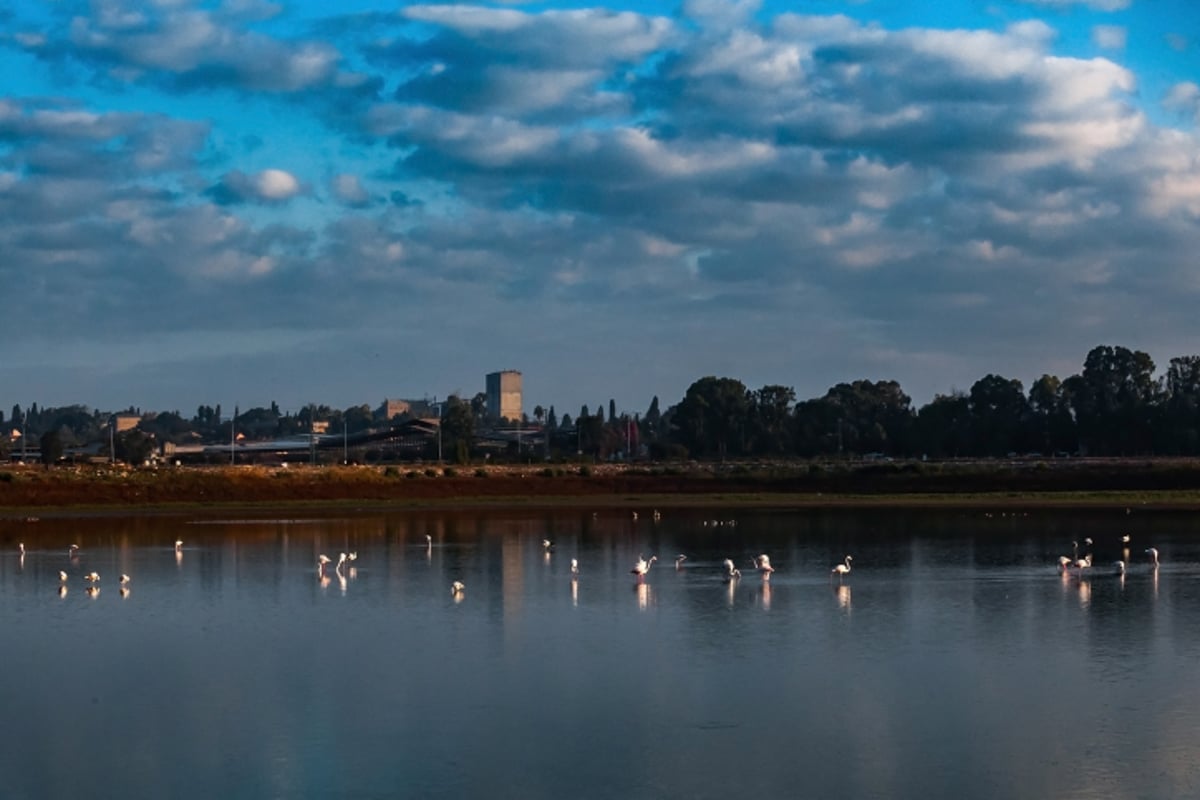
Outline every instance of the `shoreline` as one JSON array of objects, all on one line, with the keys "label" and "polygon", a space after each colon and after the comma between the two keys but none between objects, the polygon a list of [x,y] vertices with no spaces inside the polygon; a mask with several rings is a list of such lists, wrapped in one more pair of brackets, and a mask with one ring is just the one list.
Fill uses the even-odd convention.
[{"label": "shoreline", "polygon": [[1168,511],[1200,511],[1200,465],[1189,462],[1109,462],[1015,469],[1010,466],[879,469],[878,465],[816,473],[811,466],[773,465],[757,469],[720,465],[686,471],[663,468],[529,466],[476,468],[430,467],[290,467],[235,466],[128,469],[118,466],[0,468],[0,519],[35,516],[96,516],[241,510],[304,509],[338,511],[576,508],[776,507],[781,508],[944,508],[1131,508]]}]

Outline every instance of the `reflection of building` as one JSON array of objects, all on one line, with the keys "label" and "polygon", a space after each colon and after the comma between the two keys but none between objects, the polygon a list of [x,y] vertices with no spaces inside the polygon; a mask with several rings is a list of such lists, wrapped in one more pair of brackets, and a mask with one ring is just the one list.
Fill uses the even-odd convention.
[{"label": "reflection of building", "polygon": [[487,413],[490,418],[517,421],[522,419],[522,374],[518,371],[507,370],[488,374],[486,380]]}]

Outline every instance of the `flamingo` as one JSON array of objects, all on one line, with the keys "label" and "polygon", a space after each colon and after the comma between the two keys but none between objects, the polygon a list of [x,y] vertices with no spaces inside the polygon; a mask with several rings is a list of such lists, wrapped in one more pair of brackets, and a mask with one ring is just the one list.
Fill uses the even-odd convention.
[{"label": "flamingo", "polygon": [[762,554],[754,559],[754,565],[762,574],[764,578],[767,578],[774,570],[770,563],[769,556],[766,554]]},{"label": "flamingo", "polygon": [[427,548],[431,548],[432,544],[432,537],[430,534],[426,534],[425,537]]},{"label": "flamingo", "polygon": [[1079,577],[1082,579],[1083,570],[1092,567],[1092,557],[1090,553],[1082,559],[1078,559],[1073,563],[1078,572]]},{"label": "flamingo", "polygon": [[641,581],[650,568],[653,562],[657,560],[657,556],[651,556],[649,560],[645,560],[640,554],[639,558],[630,572],[637,575],[640,582]]},{"label": "flamingo", "polygon": [[85,580],[92,583],[98,582],[100,578],[99,574],[95,572],[91,572],[85,576]]},{"label": "flamingo", "polygon": [[177,539],[174,544],[174,549],[176,553],[181,552],[183,544],[182,540]]},{"label": "flamingo", "polygon": [[331,559],[325,554],[319,554],[318,559],[318,570],[319,574],[324,574],[325,567],[329,563],[331,563]]},{"label": "flamingo", "polygon": [[356,561],[358,557],[357,551],[353,551],[347,554],[347,561]]},{"label": "flamingo", "polygon": [[77,551],[80,549],[78,544],[71,544],[68,549],[68,557],[72,558],[76,557]]},{"label": "flamingo", "polygon": [[451,591],[453,595],[461,595],[465,589],[465,585],[459,581],[454,581],[451,586]]},{"label": "flamingo", "polygon": [[335,567],[335,571],[341,572],[340,571],[343,565],[347,560],[347,554],[344,552],[339,553],[339,558]]},{"label": "flamingo", "polygon": [[573,578],[579,575],[579,571],[578,562],[576,558],[572,558],[570,564],[570,568]]},{"label": "flamingo", "polygon": [[1122,544],[1129,544],[1131,540],[1130,534],[1122,535],[1120,540]]},{"label": "flamingo", "polygon": [[1126,573],[1126,563],[1122,560],[1118,560],[1113,563],[1113,574],[1119,576],[1124,577]]},{"label": "flamingo", "polygon": [[549,552],[552,551],[554,546],[552,540],[546,538],[542,540],[542,545],[545,551]]},{"label": "flamingo", "polygon": [[18,542],[18,549],[20,556],[24,556],[26,552],[23,542]]},{"label": "flamingo", "polygon": [[740,570],[735,567],[734,563],[730,558],[725,558],[723,563],[726,573],[727,580],[732,580],[736,578],[740,578],[741,576]]},{"label": "flamingo", "polygon": [[129,575],[122,573],[119,578],[119,583],[123,585],[128,584],[131,580]]},{"label": "flamingo", "polygon": [[1145,554],[1150,556],[1151,563],[1153,568],[1157,569],[1159,565],[1159,560],[1158,549],[1152,547],[1145,550]]},{"label": "flamingo", "polygon": [[59,570],[59,574],[60,582],[63,583],[67,582],[68,578],[68,574],[64,571]]},{"label": "flamingo", "polygon": [[1061,573],[1065,573],[1069,568],[1072,563],[1071,559],[1065,556],[1060,556],[1058,560],[1058,571]]},{"label": "flamingo", "polygon": [[848,555],[845,558],[843,563],[835,565],[831,571],[831,576],[837,574],[840,580],[844,579],[844,576],[851,571],[851,566],[852,556]]},{"label": "flamingo", "polygon": [[681,568],[683,563],[688,557],[684,554],[677,554],[675,561],[675,566],[677,570]]}]

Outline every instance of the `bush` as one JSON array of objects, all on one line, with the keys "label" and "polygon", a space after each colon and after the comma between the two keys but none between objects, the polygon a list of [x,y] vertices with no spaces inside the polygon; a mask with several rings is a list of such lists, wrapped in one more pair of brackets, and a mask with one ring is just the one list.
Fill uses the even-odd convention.
[{"label": "bush", "polygon": [[437,477],[438,474],[436,469],[431,468],[427,468],[424,472],[425,476],[430,478]]},{"label": "bush", "polygon": [[413,470],[411,470],[405,473],[405,477],[409,479],[415,479],[420,477],[420,472]]},{"label": "bush", "polygon": [[590,477],[592,474],[592,468],[588,465],[583,465],[578,469],[578,474],[583,477]]},{"label": "bush", "polygon": [[15,478],[13,474],[9,472],[0,472],[0,482],[7,483],[12,483]]},{"label": "bush", "polygon": [[487,470],[481,467],[474,470],[474,476],[478,478],[486,478],[488,475]]},{"label": "bush", "polygon": [[454,468],[448,467],[443,469],[442,473],[444,477],[452,478],[458,476],[458,471]]},{"label": "bush", "polygon": [[552,468],[547,467],[542,469],[538,474],[543,477],[550,478],[554,477],[555,473]]},{"label": "bush", "polygon": [[397,467],[393,466],[387,466],[384,471],[384,477],[389,478],[394,478],[399,477],[401,473]]}]

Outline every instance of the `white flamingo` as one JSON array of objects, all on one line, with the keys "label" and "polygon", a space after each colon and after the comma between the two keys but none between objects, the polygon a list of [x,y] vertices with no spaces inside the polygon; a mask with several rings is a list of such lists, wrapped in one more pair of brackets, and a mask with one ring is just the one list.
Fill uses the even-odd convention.
[{"label": "white flamingo", "polygon": [[677,554],[675,561],[675,566],[677,570],[681,568],[683,563],[688,557],[684,554]]},{"label": "white flamingo", "polygon": [[85,580],[91,583],[95,583],[99,581],[101,576],[96,572],[92,572],[85,575]]},{"label": "white flamingo", "polygon": [[549,552],[553,550],[553,543],[551,539],[546,538],[542,540],[542,545],[545,551]]},{"label": "white flamingo", "polygon": [[573,578],[578,576],[579,572],[578,562],[576,558],[572,558],[570,564],[570,568]]},{"label": "white flamingo", "polygon": [[174,549],[176,553],[180,553],[182,550],[183,543],[181,539],[177,539],[174,544]]},{"label": "white flamingo", "polygon": [[339,553],[339,558],[335,566],[335,571],[339,572],[347,560],[347,554],[344,552]]},{"label": "white flamingo", "polygon": [[60,582],[63,583],[67,582],[69,575],[64,571],[59,571]]},{"label": "white flamingo", "polygon": [[1081,559],[1078,559],[1073,563],[1078,572],[1078,576],[1082,579],[1084,569],[1090,569],[1092,566],[1092,557],[1090,553]]},{"label": "white flamingo", "polygon": [[325,568],[327,564],[331,563],[331,559],[325,554],[319,554],[318,559],[318,572],[323,575]]},{"label": "white flamingo", "polygon": [[1157,569],[1159,565],[1159,558],[1158,549],[1152,547],[1145,550],[1145,554],[1150,555],[1151,564],[1154,569]]},{"label": "white flamingo", "polygon": [[465,586],[461,581],[454,581],[451,586],[451,591],[453,595],[460,595],[464,592]]},{"label": "white flamingo", "polygon": [[78,544],[71,544],[68,549],[68,558],[76,558],[77,553],[80,548]]},{"label": "white flamingo", "polygon": [[24,556],[26,552],[23,542],[18,542],[18,549],[20,556]]},{"label": "white flamingo", "polygon": [[1113,563],[1113,574],[1122,577],[1124,577],[1126,573],[1126,563],[1122,560],[1118,560]]},{"label": "white flamingo", "polygon": [[119,583],[123,585],[128,584],[131,579],[129,575],[122,573],[119,578]]},{"label": "white flamingo", "polygon": [[427,548],[431,548],[432,544],[432,537],[430,534],[426,534],[425,537]]},{"label": "white flamingo", "polygon": [[765,579],[767,577],[774,572],[774,568],[771,566],[769,556],[766,554],[761,554],[754,559],[754,565],[762,574]]},{"label": "white flamingo", "polygon": [[831,571],[831,578],[835,573],[841,581],[847,574],[851,572],[851,566],[852,556],[847,555],[843,562],[834,566]]},{"label": "white flamingo", "polygon": [[740,570],[737,569],[732,559],[726,558],[723,563],[726,573],[727,580],[732,580],[736,578],[740,578],[741,576]]},{"label": "white flamingo", "polygon": [[644,559],[640,554],[638,559],[630,573],[637,575],[639,580],[643,580],[645,575],[648,571],[653,563],[657,560],[657,556],[651,556],[649,560]]},{"label": "white flamingo", "polygon": [[1058,571],[1061,573],[1066,573],[1069,569],[1072,563],[1071,559],[1065,556],[1060,556],[1058,560]]}]

